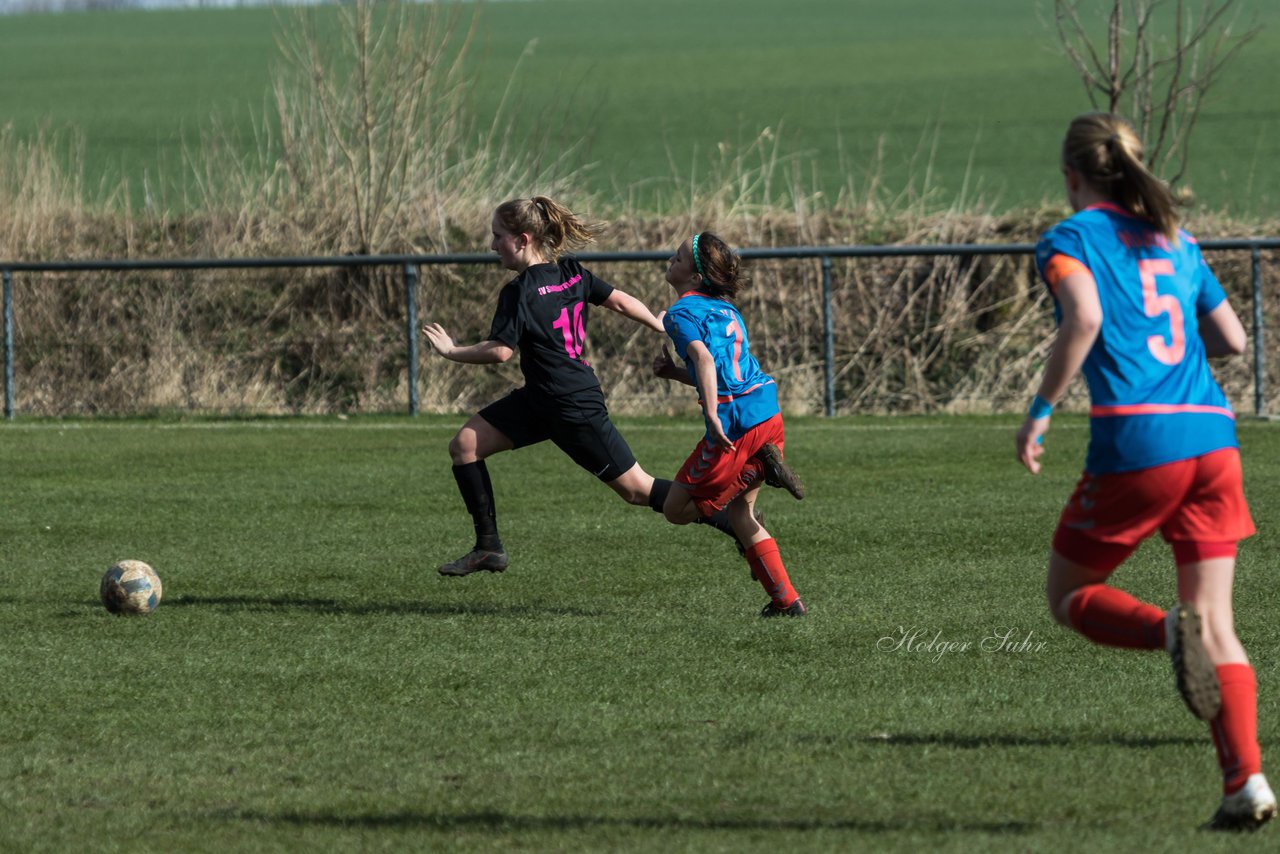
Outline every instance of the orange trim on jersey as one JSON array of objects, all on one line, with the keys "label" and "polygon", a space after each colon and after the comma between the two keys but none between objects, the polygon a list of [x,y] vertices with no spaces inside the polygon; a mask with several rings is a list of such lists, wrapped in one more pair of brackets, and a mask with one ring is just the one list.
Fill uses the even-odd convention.
[{"label": "orange trim on jersey", "polygon": [[1131,404],[1133,405],[1091,406],[1089,413],[1091,417],[1105,417],[1139,415],[1181,414],[1185,413],[1208,414],[1216,414],[1223,415],[1234,420],[1234,413],[1228,408],[1204,405],[1178,404]]},{"label": "orange trim on jersey", "polygon": [[767,382],[758,383],[748,388],[742,392],[736,395],[721,395],[717,397],[717,403],[728,403],[741,398],[753,392],[763,386],[774,382],[771,380]]},{"label": "orange trim on jersey", "polygon": [[[717,402],[719,404],[729,403],[735,400],[740,399],[762,387],[770,384],[774,384],[774,380],[771,379],[765,382],[755,384],[737,395],[718,395]],[[698,402],[700,406],[703,402],[703,398],[699,395]]]},{"label": "orange trim on jersey", "polygon": [[1059,253],[1051,257],[1044,267],[1044,277],[1051,290],[1056,293],[1056,288],[1060,281],[1071,274],[1083,273],[1093,279],[1091,271],[1079,260],[1067,255]]}]

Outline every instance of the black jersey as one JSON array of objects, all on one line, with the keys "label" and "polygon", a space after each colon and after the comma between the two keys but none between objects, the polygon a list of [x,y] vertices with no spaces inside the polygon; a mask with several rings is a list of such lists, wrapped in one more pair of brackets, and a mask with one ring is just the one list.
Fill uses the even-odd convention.
[{"label": "black jersey", "polygon": [[583,357],[586,340],[586,327],[589,305],[599,305],[613,293],[613,286],[591,274],[574,258],[563,258],[555,262],[533,265],[502,288],[488,338],[520,350],[521,368],[528,388],[556,397],[599,386],[598,378]]}]

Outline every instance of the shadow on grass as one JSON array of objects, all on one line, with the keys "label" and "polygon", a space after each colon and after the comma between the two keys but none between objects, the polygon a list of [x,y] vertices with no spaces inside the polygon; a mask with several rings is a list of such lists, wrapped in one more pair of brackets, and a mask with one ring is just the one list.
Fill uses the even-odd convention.
[{"label": "shadow on grass", "polygon": [[1169,746],[1201,746],[1206,743],[1204,738],[1184,736],[1137,736],[1113,733],[1095,732],[1057,735],[1036,735],[996,734],[974,735],[951,733],[932,733],[877,734],[858,739],[864,743],[895,747],[941,746],[965,749],[982,749],[996,747],[1061,747],[1074,748],[1089,745],[1138,749],[1148,749]]},{"label": "shadow on grass", "polygon": [[457,603],[435,603],[416,601],[365,603],[353,603],[334,599],[279,596],[250,597],[246,596],[184,596],[164,601],[163,608],[210,608],[228,611],[247,611],[270,612],[285,610],[301,610],[324,614],[371,615],[471,616],[490,617],[552,617],[559,616],[593,618],[606,616],[606,613],[538,603],[529,603],[506,605],[492,605]]},{"label": "shadow on grass", "polygon": [[851,831],[867,833],[936,832],[962,832],[1017,835],[1036,831],[1037,825],[1018,821],[958,821],[943,817],[913,816],[910,820],[846,819],[691,818],[683,817],[615,817],[582,815],[542,816],[517,815],[494,811],[455,814],[404,811],[384,814],[351,814],[286,812],[277,814],[241,812],[227,817],[237,820],[275,824],[367,829],[392,828],[416,828],[450,832],[464,830],[498,833],[587,830],[594,828],[629,828],[641,830],[676,831],[814,832],[819,831]]}]

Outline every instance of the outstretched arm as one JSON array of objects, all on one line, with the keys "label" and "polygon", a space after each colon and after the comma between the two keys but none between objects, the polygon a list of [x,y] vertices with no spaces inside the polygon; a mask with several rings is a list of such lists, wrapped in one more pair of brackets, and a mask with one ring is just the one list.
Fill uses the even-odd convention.
[{"label": "outstretched arm", "polygon": [[[1067,275],[1058,282],[1055,290],[1063,316],[1038,391],[1038,397],[1050,405],[1056,403],[1065,393],[1070,383],[1082,366],[1101,328],[1102,310],[1095,281],[1087,271]],[[1049,428],[1050,416],[1046,414],[1039,417],[1028,416],[1017,433],[1016,444],[1018,459],[1034,474],[1040,471],[1039,457],[1043,452],[1042,438]]]},{"label": "outstretched arm", "polygon": [[618,289],[614,289],[608,298],[601,305],[651,329],[660,333],[665,331],[661,322],[641,301]]},{"label": "outstretched arm", "polygon": [[515,353],[512,348],[496,340],[485,340],[473,345],[457,346],[449,335],[439,323],[431,323],[423,327],[423,333],[437,353],[453,361],[472,364],[493,364],[505,362]]}]

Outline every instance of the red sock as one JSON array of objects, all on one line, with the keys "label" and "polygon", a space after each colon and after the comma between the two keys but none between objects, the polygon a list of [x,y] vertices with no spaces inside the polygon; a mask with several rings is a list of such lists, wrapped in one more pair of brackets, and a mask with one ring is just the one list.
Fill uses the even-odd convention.
[{"label": "red sock", "polygon": [[1261,772],[1261,753],[1257,738],[1256,678],[1253,668],[1247,663],[1222,664],[1216,668],[1221,690],[1221,710],[1218,717],[1209,723],[1210,730],[1224,778],[1224,794],[1232,793],[1242,787],[1250,775]]},{"label": "red sock", "polygon": [[1110,646],[1152,650],[1165,648],[1164,618],[1166,613],[1152,605],[1140,601],[1124,591],[1100,583],[1078,588],[1069,605],[1069,620],[1075,629],[1093,642]]},{"label": "red sock", "polygon": [[775,540],[771,538],[750,546],[746,551],[746,559],[754,576],[761,584],[770,597],[772,602],[780,607],[788,607],[799,598],[789,579]]}]

